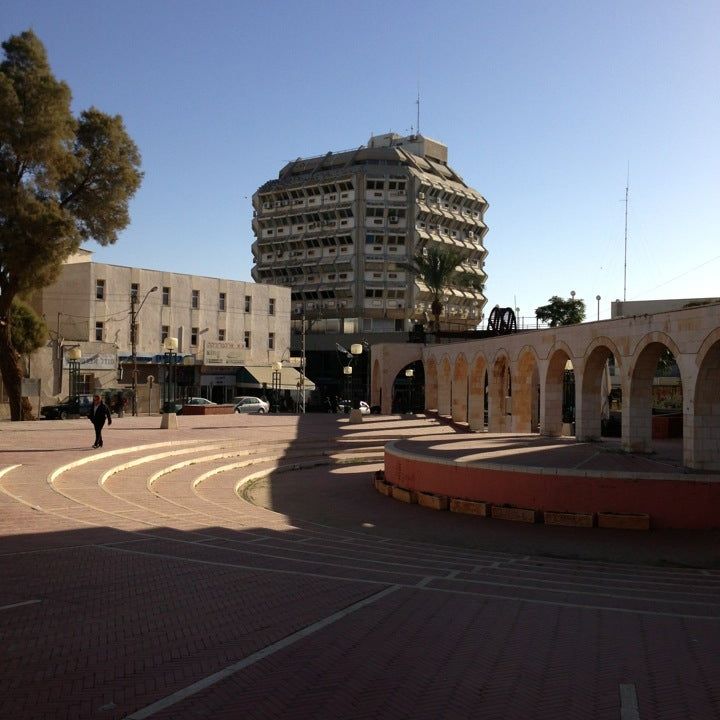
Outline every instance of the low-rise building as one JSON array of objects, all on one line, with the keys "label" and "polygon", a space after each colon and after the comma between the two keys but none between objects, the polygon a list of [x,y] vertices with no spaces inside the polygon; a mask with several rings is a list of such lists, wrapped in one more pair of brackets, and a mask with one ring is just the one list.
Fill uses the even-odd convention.
[{"label": "low-rise building", "polygon": [[[177,371],[178,397],[200,395],[218,402],[230,402],[235,395],[258,393],[270,385],[272,363],[290,361],[290,289],[273,285],[214,278],[94,262],[90,251],[81,251],[66,261],[56,282],[33,296],[32,304],[51,330],[51,346],[39,354],[34,366],[42,372],[41,401],[67,393],[67,350],[75,345],[81,348],[80,380],[82,391],[131,386],[135,369],[140,392],[162,381],[165,361],[163,342],[169,337],[177,338]],[[283,369],[283,388],[293,391],[302,377],[293,367]]]}]

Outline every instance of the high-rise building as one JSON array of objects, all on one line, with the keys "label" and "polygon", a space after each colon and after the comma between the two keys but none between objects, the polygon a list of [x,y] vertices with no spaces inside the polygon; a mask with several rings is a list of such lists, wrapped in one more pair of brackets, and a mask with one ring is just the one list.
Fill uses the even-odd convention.
[{"label": "high-rise building", "polygon": [[409,331],[414,323],[426,322],[431,313],[432,295],[423,282],[406,269],[412,258],[432,244],[454,248],[464,255],[457,283],[447,289],[440,329],[460,330],[476,328],[480,321],[486,299],[483,293],[485,279],[484,264],[487,253],[482,241],[487,231],[483,216],[488,206],[483,196],[467,185],[447,163],[447,146],[418,134],[402,137],[393,133],[372,137],[365,147],[308,158],[300,158],[282,168],[278,178],[264,183],[253,196],[253,278],[258,282],[291,287],[292,318],[305,318],[308,333],[360,335]]}]

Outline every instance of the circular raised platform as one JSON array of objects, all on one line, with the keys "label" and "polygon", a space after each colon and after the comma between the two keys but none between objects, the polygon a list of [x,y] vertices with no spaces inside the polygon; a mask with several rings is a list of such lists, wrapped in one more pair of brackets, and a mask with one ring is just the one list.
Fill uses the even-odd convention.
[{"label": "circular raised platform", "polygon": [[385,450],[385,478],[388,483],[408,491],[484,503],[495,517],[511,516],[511,509],[526,510],[536,514],[526,516],[550,522],[558,517],[573,525],[570,515],[577,515],[577,524],[595,524],[606,527],[641,527],[703,529],[720,527],[720,475],[687,470],[682,465],[682,446],[680,441],[657,441],[655,454],[643,455],[623,452],[616,440],[579,444],[572,438],[549,438],[532,435],[502,434],[463,435],[448,439],[427,437],[405,438],[388,443]]}]

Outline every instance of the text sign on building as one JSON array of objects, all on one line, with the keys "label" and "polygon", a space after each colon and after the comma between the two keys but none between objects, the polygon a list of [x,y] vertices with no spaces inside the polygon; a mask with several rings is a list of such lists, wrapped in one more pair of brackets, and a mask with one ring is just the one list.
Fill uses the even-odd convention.
[{"label": "text sign on building", "polygon": [[244,365],[246,361],[246,354],[247,350],[242,342],[224,341],[206,341],[204,344],[204,357],[203,364],[207,366],[225,366]]},{"label": "text sign on building", "polygon": [[[96,353],[91,355],[81,357],[79,364],[80,371],[101,370],[117,370],[117,355],[110,353]],[[66,369],[70,367],[67,355],[63,355],[63,368]]]}]

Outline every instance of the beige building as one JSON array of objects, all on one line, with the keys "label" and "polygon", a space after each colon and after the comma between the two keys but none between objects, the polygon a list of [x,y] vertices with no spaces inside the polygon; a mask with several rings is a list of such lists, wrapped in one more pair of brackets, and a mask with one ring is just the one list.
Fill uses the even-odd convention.
[{"label": "beige building", "polygon": [[409,331],[413,323],[427,319],[432,301],[428,288],[404,268],[410,259],[432,243],[458,249],[464,258],[460,267],[464,283],[448,289],[442,327],[459,330],[473,328],[479,324],[486,300],[481,288],[486,278],[484,264],[487,252],[482,241],[488,229],[483,220],[488,203],[447,164],[447,146],[418,134],[402,137],[391,133],[371,138],[366,147],[296,160],[283,167],[277,179],[264,183],[253,196],[255,241],[252,248],[255,265],[252,272],[255,281],[291,287],[293,318],[307,317],[310,333],[347,334]]},{"label": "beige building", "polygon": [[[132,315],[136,321],[136,351],[139,386],[146,385],[149,378],[159,383],[163,370],[163,342],[167,336],[178,338],[178,382],[180,396],[201,395],[223,403],[238,394],[257,394],[265,383],[270,386],[271,364],[282,360],[287,367],[290,356],[290,290],[282,287],[106,264],[94,262],[90,251],[81,251],[66,262],[57,281],[36,295],[32,304],[45,319],[51,331],[52,347],[38,355],[35,366],[42,374],[42,399],[67,394],[67,349],[78,344],[82,350],[81,379],[85,391],[131,385],[133,364]],[[283,385],[294,388],[300,374],[288,366],[283,372]]]}]

